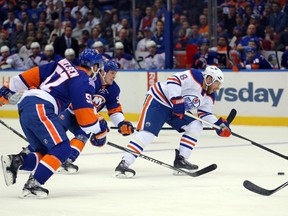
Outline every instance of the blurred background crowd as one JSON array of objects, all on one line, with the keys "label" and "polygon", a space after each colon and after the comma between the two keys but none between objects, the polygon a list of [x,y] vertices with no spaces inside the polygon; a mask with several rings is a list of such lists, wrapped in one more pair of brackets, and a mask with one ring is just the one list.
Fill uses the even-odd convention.
[{"label": "blurred background crowd", "polygon": [[165,69],[165,13],[167,9],[167,2],[172,4],[168,6],[172,12],[174,68],[192,67],[200,69],[210,65],[216,65],[221,68],[232,69],[236,71],[248,69],[288,69],[288,0],[217,0],[216,15],[216,43],[211,43],[211,37],[209,33],[209,17],[211,13],[208,9],[209,0],[148,0],[144,1],[136,0],[32,0],[28,1],[0,0],[0,69],[18,69],[23,70],[65,57],[77,65],[79,64],[78,57],[80,52],[87,47],[96,49],[108,58],[113,59],[121,65],[122,69]]}]

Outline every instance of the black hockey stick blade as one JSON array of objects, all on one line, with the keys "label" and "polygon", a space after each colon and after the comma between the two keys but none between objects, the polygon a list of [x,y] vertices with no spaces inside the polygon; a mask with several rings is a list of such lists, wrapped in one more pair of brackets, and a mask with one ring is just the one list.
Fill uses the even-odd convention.
[{"label": "black hockey stick blade", "polygon": [[140,157],[154,163],[165,167],[181,173],[188,175],[192,177],[197,177],[210,172],[216,169],[217,167],[217,165],[216,164],[212,164],[206,167],[195,172],[188,172],[184,170],[177,168],[171,165],[170,165],[158,160],[142,154],[139,154],[131,150],[111,142],[107,142],[107,144],[111,146],[127,152],[138,156],[139,157]]},{"label": "black hockey stick blade", "polygon": [[[230,125],[231,123],[234,119],[236,117],[237,113],[236,109],[233,108],[230,112],[229,115],[228,115],[226,120],[227,120]],[[175,130],[174,128],[170,127],[162,127],[161,130]],[[203,130],[213,130],[213,128],[208,127],[204,127]],[[118,129],[118,127],[113,126],[111,127],[109,128],[111,129]]]},{"label": "black hockey stick blade", "polygon": [[269,196],[282,189],[288,185],[288,182],[286,182],[278,187],[274,189],[270,190],[263,188],[257,185],[256,185],[250,181],[249,180],[245,180],[243,183],[243,186],[247,189],[255,193],[265,196]]}]

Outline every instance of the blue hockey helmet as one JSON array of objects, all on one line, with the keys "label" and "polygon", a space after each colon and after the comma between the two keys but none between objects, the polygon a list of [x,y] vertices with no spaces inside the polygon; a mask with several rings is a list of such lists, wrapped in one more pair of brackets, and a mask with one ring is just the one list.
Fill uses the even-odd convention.
[{"label": "blue hockey helmet", "polygon": [[104,61],[104,65],[103,68],[106,73],[111,70],[113,71],[117,71],[119,68],[116,62],[115,62],[111,60],[106,60],[108,61]]},{"label": "blue hockey helmet", "polygon": [[86,67],[92,68],[95,64],[101,64],[103,60],[101,54],[97,53],[95,49],[89,49],[87,48],[82,51],[79,58],[80,62],[80,65]]}]

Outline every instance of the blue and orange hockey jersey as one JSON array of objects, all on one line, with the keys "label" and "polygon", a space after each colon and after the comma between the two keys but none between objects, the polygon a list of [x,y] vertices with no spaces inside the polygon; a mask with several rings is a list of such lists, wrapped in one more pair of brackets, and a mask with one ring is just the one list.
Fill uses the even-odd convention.
[{"label": "blue and orange hockey jersey", "polygon": [[75,115],[80,126],[87,134],[92,133],[98,133],[99,131],[98,117],[96,114],[92,101],[92,96],[95,91],[95,83],[88,75],[84,68],[77,68],[66,59],[61,59],[61,60],[27,70],[19,75],[11,78],[9,85],[10,89],[15,92],[20,92],[25,90],[22,97],[19,102],[26,96],[35,96],[48,101],[54,105],[54,110],[56,114],[66,109],[71,102]]}]

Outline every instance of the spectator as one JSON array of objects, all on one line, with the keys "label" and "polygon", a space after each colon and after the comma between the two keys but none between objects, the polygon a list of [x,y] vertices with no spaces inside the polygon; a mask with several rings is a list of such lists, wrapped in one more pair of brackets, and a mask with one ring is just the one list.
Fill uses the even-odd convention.
[{"label": "spectator", "polygon": [[150,42],[150,40],[152,33],[149,27],[147,27],[143,30],[144,38],[140,40],[137,44],[137,46],[136,51],[141,52],[148,51],[147,46],[146,48],[146,44],[149,40]]},{"label": "spectator", "polygon": [[275,32],[273,28],[273,27],[268,25],[267,27],[266,25],[265,32],[265,36],[263,40],[262,41],[262,46],[263,50],[267,50],[267,51],[271,50],[275,50],[276,46],[274,45],[278,43],[280,37]]},{"label": "spectator", "polygon": [[279,46],[282,46],[283,48],[284,49],[280,49],[281,51],[288,50],[288,27],[286,27],[284,33],[283,31],[280,35]]},{"label": "spectator", "polygon": [[199,16],[199,21],[200,25],[199,28],[199,32],[197,32],[203,36],[207,33],[208,33],[209,28],[208,25],[208,21],[206,16],[202,14],[202,15]]},{"label": "spectator", "polygon": [[226,36],[225,35],[221,35],[218,37],[216,51],[217,52],[218,66],[220,68],[227,68],[227,57],[228,45],[228,41]]},{"label": "spectator", "polygon": [[112,57],[106,53],[105,54],[105,49],[104,44],[100,41],[95,41],[93,45],[92,44],[92,48],[96,49],[101,55],[108,59],[112,59]]},{"label": "spectator", "polygon": [[272,5],[272,13],[269,18],[269,25],[272,26],[275,32],[278,33],[282,32],[287,25],[287,17],[286,13],[282,12],[280,6],[278,2],[273,2]]},{"label": "spectator", "polygon": [[90,47],[91,48],[94,43],[94,42],[99,41],[100,41],[104,44],[106,44],[106,41],[101,37],[99,29],[96,27],[95,27],[92,29],[91,36],[88,41],[88,47]]},{"label": "spectator", "polygon": [[0,67],[3,71],[5,69],[9,69],[26,70],[27,69],[23,62],[20,58],[18,54],[17,53],[13,54],[11,54],[8,46],[2,46],[0,49],[1,56],[0,57]]},{"label": "spectator", "polygon": [[36,24],[39,20],[40,16],[40,12],[44,9],[36,7],[38,6],[38,4],[37,0],[31,0],[30,5],[30,9],[28,9],[27,14],[28,12],[29,20],[30,20],[34,22]]},{"label": "spectator", "polygon": [[46,45],[49,38],[50,34],[50,30],[49,29],[46,25],[46,22],[42,20],[38,22],[38,29],[37,27],[38,32],[41,32],[43,36],[43,39],[45,42]]},{"label": "spectator", "polygon": [[1,31],[0,32],[0,47],[4,46],[5,45],[9,47],[10,45],[9,36],[7,31],[3,30]]},{"label": "spectator", "polygon": [[104,29],[106,29],[106,28],[111,26],[112,24],[112,12],[109,10],[105,10],[103,13],[102,22],[103,23],[101,23]]},{"label": "spectator", "polygon": [[85,26],[85,21],[82,19],[81,19],[77,21],[77,25],[76,28],[73,29],[72,33],[72,37],[76,39],[77,40],[79,40],[81,38],[82,34],[83,31],[86,30],[90,33],[91,28],[90,30],[90,28]]},{"label": "spectator", "polygon": [[100,19],[99,19],[95,17],[94,16],[92,11],[88,11],[87,14],[87,21],[85,25],[85,26],[90,28],[91,29],[95,27],[96,25],[100,23]]},{"label": "spectator", "polygon": [[146,46],[149,52],[149,55],[145,57],[144,62],[144,68],[148,70],[155,69],[164,69],[165,65],[165,53],[163,52],[161,53],[157,52],[157,48],[156,43],[152,40],[151,40],[146,43]]},{"label": "spectator", "polygon": [[105,47],[106,51],[111,51],[114,46],[114,43],[113,32],[111,28],[106,28],[104,33],[103,35],[103,39],[106,43]]},{"label": "spectator", "polygon": [[146,27],[150,27],[151,31],[153,32],[155,30],[155,26],[152,26],[152,24],[155,18],[156,21],[157,19],[154,15],[153,17],[152,11],[152,7],[148,6],[145,9],[145,15],[142,19],[139,26],[139,31],[143,31]]},{"label": "spectator", "polygon": [[61,21],[62,21],[62,29],[65,28],[67,22],[71,22],[72,26],[72,28],[75,28],[77,24],[77,19],[75,19],[75,18],[71,16],[71,9],[69,8],[65,8],[64,10],[64,14]]},{"label": "spectator", "polygon": [[186,48],[186,47],[188,40],[187,36],[185,34],[185,30],[183,29],[179,29],[178,32],[178,36],[174,41],[174,50],[185,50]]},{"label": "spectator", "polygon": [[90,37],[89,31],[87,30],[83,30],[82,33],[82,35],[80,39],[78,40],[78,44],[81,45],[85,46],[87,49],[88,45],[88,41]]},{"label": "spectator", "polygon": [[264,33],[265,28],[262,24],[259,16],[254,14],[252,14],[250,18],[250,24],[253,24],[255,26],[256,30],[256,36],[258,36],[260,38],[264,38],[265,36],[265,31]]},{"label": "spectator", "polygon": [[272,69],[271,65],[270,64],[264,57],[264,56],[259,53],[255,47],[252,47],[248,46],[245,50],[246,54],[246,58],[244,61],[237,65],[235,65],[233,70],[235,71],[243,69],[249,69],[247,70],[256,69]]},{"label": "spectator", "polygon": [[204,38],[199,45],[199,52],[197,52],[193,58],[192,65],[193,68],[198,69],[203,69],[207,66],[205,65],[211,65],[218,66],[218,64],[217,53],[214,51],[209,51],[210,40]]},{"label": "spectator", "polygon": [[203,37],[200,33],[199,35],[199,26],[195,24],[193,26],[192,24],[191,31],[191,35],[188,39],[188,44],[196,44],[198,46],[200,41],[204,40],[203,39]]},{"label": "spectator", "polygon": [[119,17],[117,13],[115,13],[114,15],[113,13],[112,19],[112,23],[111,28],[115,33],[115,35],[118,34],[118,33],[123,27],[121,23],[120,22]]},{"label": "spectator", "polygon": [[85,5],[85,1],[83,0],[77,0],[77,4],[76,6],[72,8],[71,12],[71,16],[76,19],[77,19],[76,15],[76,11],[81,11],[83,18],[85,18],[86,17],[88,12],[88,8]]},{"label": "spectator", "polygon": [[236,7],[231,5],[230,7],[229,5],[229,13],[224,15],[224,24],[227,30],[228,35],[230,35],[230,37],[231,37],[233,30],[234,27],[237,26],[236,19]]},{"label": "spectator", "polygon": [[26,67],[29,69],[40,65],[41,57],[40,52],[41,54],[40,45],[38,42],[33,42],[30,47],[32,52],[32,55],[29,56],[26,63]]},{"label": "spectator", "polygon": [[20,48],[18,53],[19,55],[19,56],[24,63],[24,65],[27,65],[27,62],[30,55],[32,55],[31,46],[32,42],[36,41],[35,40],[35,38],[33,37],[28,36],[26,42],[26,44],[25,44]]},{"label": "spectator", "polygon": [[128,54],[133,55],[133,52],[132,41],[128,39],[128,35],[126,34],[128,34],[126,29],[122,28],[119,32],[118,37],[116,40],[117,41],[122,42],[124,46],[124,49],[125,53],[130,53]]},{"label": "spectator", "polygon": [[64,55],[65,55],[65,59],[66,57],[70,62],[76,66],[79,66],[80,64],[79,57],[78,59],[75,55],[75,51],[71,48],[67,48],[69,49],[66,49]]},{"label": "spectator", "polygon": [[40,66],[46,64],[50,62],[56,61],[63,58],[64,56],[63,57],[57,54],[55,54],[53,45],[46,45],[44,49],[44,54],[43,54],[41,59],[40,62]]},{"label": "spectator", "polygon": [[122,42],[116,42],[115,45],[115,51],[113,59],[116,63],[119,63],[121,67],[119,68],[127,70],[132,69],[137,69],[138,67],[136,62],[131,54],[127,53],[125,53],[124,48],[124,46]]},{"label": "spectator", "polygon": [[164,48],[165,44],[164,39],[164,22],[162,20],[158,20],[156,24],[156,32],[152,35],[151,40],[154,40],[156,42],[158,51],[160,52],[164,52]]},{"label": "spectator", "polygon": [[23,25],[23,30],[27,32],[27,26],[29,22],[29,18],[28,15],[26,11],[22,11],[24,12],[21,12],[21,21]]},{"label": "spectator", "polygon": [[15,53],[17,49],[17,41],[22,40],[22,41],[26,41],[27,35],[27,34],[23,29],[23,24],[20,22],[16,24],[16,30],[11,34],[9,38],[10,42],[10,48],[12,53]]},{"label": "spectator", "polygon": [[8,11],[7,19],[4,21],[2,25],[4,30],[6,30],[8,32],[9,36],[16,30],[16,24],[20,22],[19,19],[15,18],[15,16],[13,12],[14,11]]},{"label": "spectator", "polygon": [[61,28],[61,24],[59,20],[60,19],[55,19],[53,22],[53,29],[50,34],[48,41],[48,43],[49,45],[52,41],[52,37],[56,35],[58,37],[60,37],[64,32],[65,31]]},{"label": "spectator", "polygon": [[281,69],[288,69],[288,50],[286,50],[283,54],[281,58]]},{"label": "spectator", "polygon": [[64,53],[67,48],[72,48],[75,52],[76,57],[80,56],[79,55],[79,48],[78,41],[74,38],[72,36],[72,29],[70,26],[66,26],[64,30],[64,35],[61,36],[56,38],[55,42],[54,40],[55,53],[60,55],[60,56],[64,57]]}]

